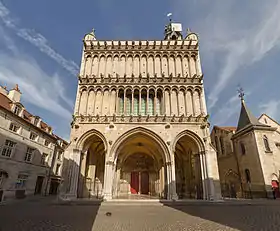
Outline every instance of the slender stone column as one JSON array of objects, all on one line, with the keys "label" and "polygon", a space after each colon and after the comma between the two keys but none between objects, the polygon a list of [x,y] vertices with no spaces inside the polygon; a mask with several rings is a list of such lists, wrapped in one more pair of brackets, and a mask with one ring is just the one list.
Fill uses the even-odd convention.
[{"label": "slender stone column", "polygon": [[201,173],[203,192],[203,199],[206,200],[208,199],[208,193],[207,180],[205,160],[205,153],[203,152],[201,152],[199,156],[200,158],[200,163]]},{"label": "slender stone column", "polygon": [[171,177],[172,179],[171,174],[171,162],[167,162],[166,165],[166,174],[167,178],[165,183],[167,184],[167,199],[170,200],[172,199],[172,181]]},{"label": "slender stone column", "polygon": [[113,161],[106,161],[105,165],[104,182],[104,188],[103,192],[104,200],[108,200],[112,199],[112,187],[114,175],[114,165]]},{"label": "slender stone column", "polygon": [[171,182],[172,198],[170,199],[175,200],[179,199],[178,198],[178,196],[176,190],[176,177],[175,162],[175,154],[173,153],[171,157]]}]

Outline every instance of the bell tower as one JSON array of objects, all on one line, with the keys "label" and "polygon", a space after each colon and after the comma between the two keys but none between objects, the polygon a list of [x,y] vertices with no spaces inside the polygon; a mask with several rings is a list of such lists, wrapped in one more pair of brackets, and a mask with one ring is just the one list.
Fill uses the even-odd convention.
[{"label": "bell tower", "polygon": [[173,22],[172,17],[171,19],[172,14],[170,12],[167,16],[169,17],[169,22],[165,27],[164,35],[164,40],[181,40],[183,39],[182,32],[182,25],[181,23],[177,23]]}]

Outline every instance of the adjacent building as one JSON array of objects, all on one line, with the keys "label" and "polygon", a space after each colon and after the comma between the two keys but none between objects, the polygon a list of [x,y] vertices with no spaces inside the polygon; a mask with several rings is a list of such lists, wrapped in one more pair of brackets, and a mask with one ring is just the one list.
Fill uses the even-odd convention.
[{"label": "adjacent building", "polygon": [[279,196],[279,182],[280,160],[280,124],[264,113],[257,119],[248,109],[243,98],[241,99],[241,111],[237,127],[224,127],[214,126],[211,135],[211,140],[217,151],[217,156],[222,193],[223,197],[238,197],[253,198],[266,197],[271,198],[274,190],[276,196]]},{"label": "adjacent building", "polygon": [[13,89],[9,91],[4,87],[0,87],[0,199],[21,198],[29,195],[40,194],[48,195],[49,194],[56,194],[61,180],[61,171],[63,163],[64,149],[67,147],[68,143],[54,134],[51,127],[43,121],[40,117],[33,115],[27,111],[21,101],[21,93],[17,84]]},{"label": "adjacent building", "polygon": [[65,161],[63,171],[63,182],[61,196],[67,198],[103,198],[107,200],[114,198],[135,198],[139,196],[146,198],[156,198],[175,199],[182,198],[205,199],[211,200],[220,198],[220,187],[216,151],[211,144],[201,65],[200,61],[198,36],[188,30],[185,37],[182,32],[182,25],[171,21],[165,28],[165,36],[163,40],[129,40],[123,41],[113,40],[97,40],[94,31],[84,36],[83,43],[83,48],[71,134],[71,143],[65,153]]}]

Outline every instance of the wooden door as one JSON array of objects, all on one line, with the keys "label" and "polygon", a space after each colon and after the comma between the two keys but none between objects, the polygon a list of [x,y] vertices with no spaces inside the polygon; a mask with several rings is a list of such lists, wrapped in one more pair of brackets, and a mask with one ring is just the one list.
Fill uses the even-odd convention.
[{"label": "wooden door", "polygon": [[141,194],[149,194],[149,173],[147,172],[141,172]]},{"label": "wooden door", "polygon": [[131,172],[131,185],[130,183],[131,188],[131,190],[130,188],[132,194],[138,194],[139,190],[139,173],[137,172]]},{"label": "wooden door", "polygon": [[36,183],[35,190],[34,194],[41,194],[42,193],[42,189],[44,178],[45,177],[39,176],[38,175]]}]

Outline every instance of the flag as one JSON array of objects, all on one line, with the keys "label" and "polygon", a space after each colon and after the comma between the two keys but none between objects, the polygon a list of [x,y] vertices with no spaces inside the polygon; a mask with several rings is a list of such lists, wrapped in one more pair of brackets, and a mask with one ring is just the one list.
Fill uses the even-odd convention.
[{"label": "flag", "polygon": [[168,17],[172,16],[172,13],[168,13],[167,16]]}]

